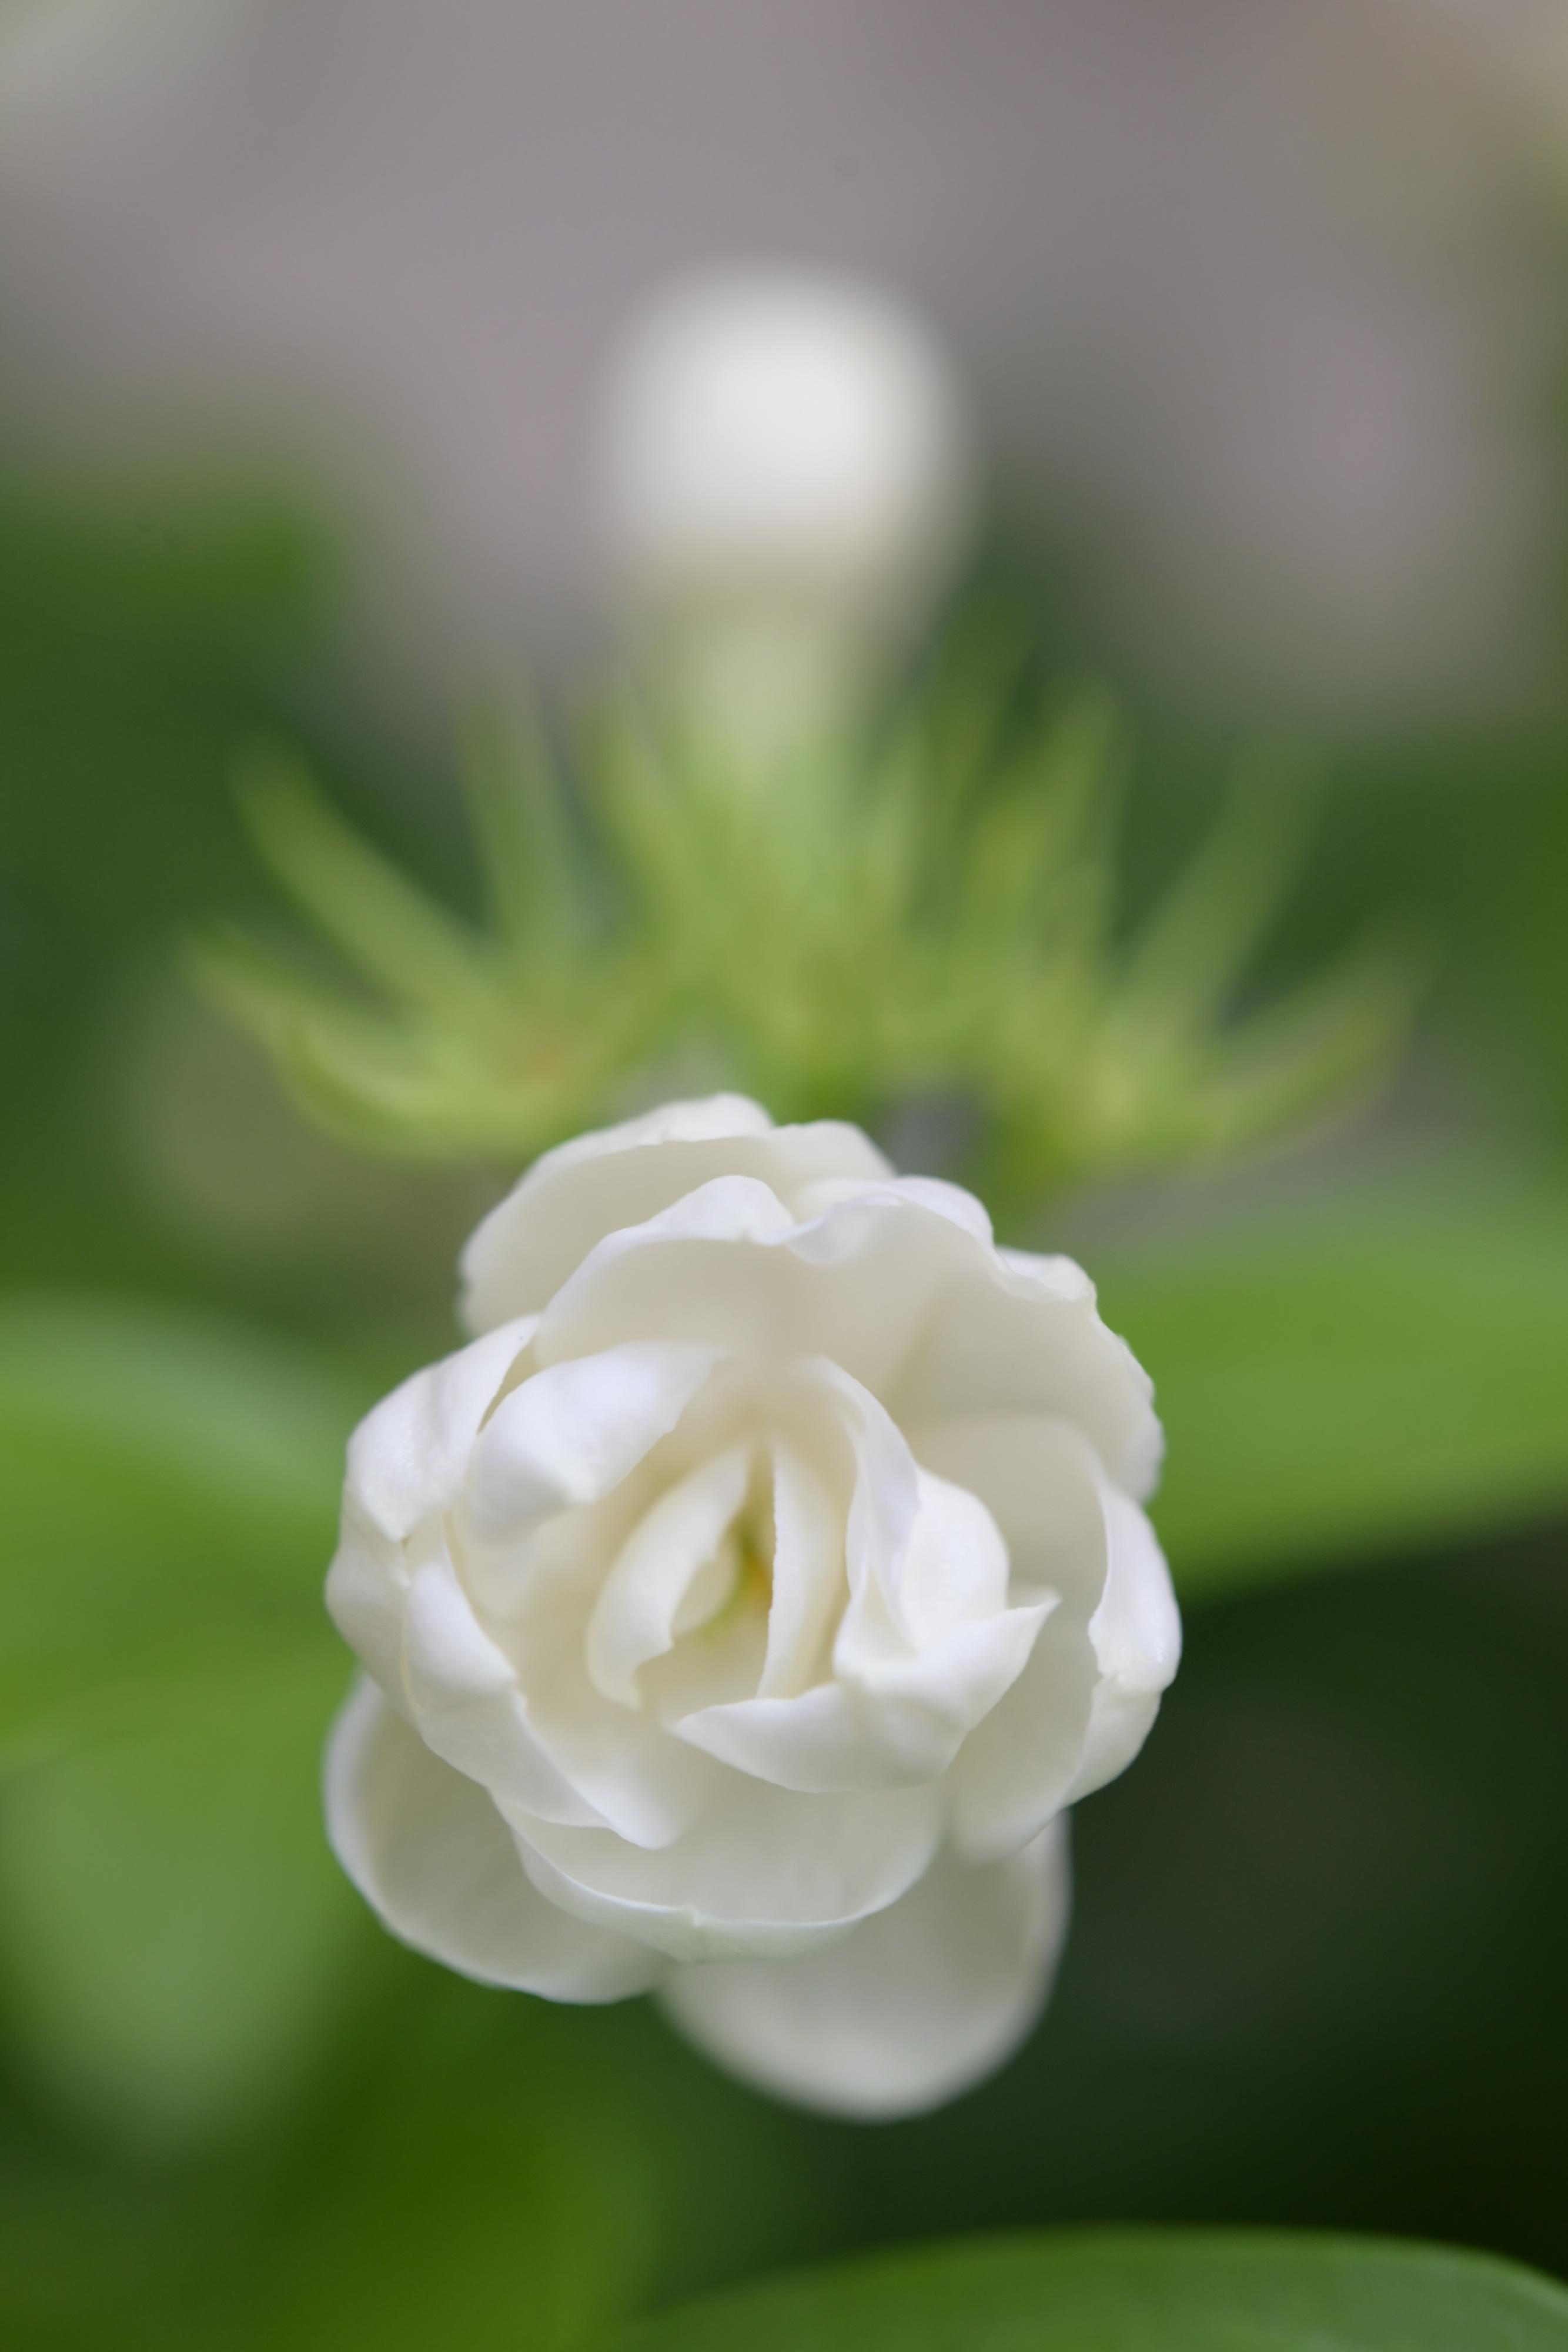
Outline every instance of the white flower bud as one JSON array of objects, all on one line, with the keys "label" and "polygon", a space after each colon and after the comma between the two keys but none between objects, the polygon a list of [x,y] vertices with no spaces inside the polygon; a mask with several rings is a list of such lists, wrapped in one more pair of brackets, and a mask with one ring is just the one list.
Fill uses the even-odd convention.
[{"label": "white flower bud", "polygon": [[975,470],[965,406],[942,350],[918,318],[885,293],[810,275],[744,274],[695,281],[664,295],[632,331],[611,384],[603,461],[604,521],[616,586],[635,624],[676,658],[755,684],[844,681],[920,622],[963,551],[973,519]]}]

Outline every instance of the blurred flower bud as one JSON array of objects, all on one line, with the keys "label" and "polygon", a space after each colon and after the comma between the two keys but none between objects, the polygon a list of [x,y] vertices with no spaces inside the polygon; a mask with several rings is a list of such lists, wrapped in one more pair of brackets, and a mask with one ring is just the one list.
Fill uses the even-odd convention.
[{"label": "blurred flower bud", "polygon": [[836,703],[921,622],[963,552],[974,518],[976,473],[966,407],[942,350],[919,319],[885,293],[812,275],[746,273],[683,284],[658,299],[633,330],[612,378],[603,461],[606,535],[618,593],[654,657],[752,712]]}]

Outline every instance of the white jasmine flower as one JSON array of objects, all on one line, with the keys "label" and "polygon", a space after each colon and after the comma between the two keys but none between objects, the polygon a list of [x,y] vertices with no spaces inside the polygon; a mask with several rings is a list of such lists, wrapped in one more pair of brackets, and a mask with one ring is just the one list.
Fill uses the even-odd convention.
[{"label": "white jasmine flower", "polygon": [[944,353],[919,319],[886,294],[827,278],[761,273],[715,278],[678,288],[653,306],[630,340],[611,387],[604,461],[606,530],[617,579],[634,616],[732,703],[755,693],[775,704],[841,683],[923,614],[966,540],[973,510],[973,465],[964,406]]},{"label": "white jasmine flower", "polygon": [[735,2072],[785,2096],[852,2116],[896,2116],[946,2098],[1001,2063],[1045,1998],[1067,1916],[1064,1808],[1121,1770],[1140,1747],[1179,1656],[1179,1623],[1164,1559],[1140,1507],[1161,1447],[1146,1376],[1098,1318],[1089,1280],[1071,1262],[998,1249],[980,1204],[951,1184],[896,1176],[859,1129],[832,1122],[778,1129],[753,1102],[724,1097],[669,1108],[549,1152],[472,1236],[463,1262],[472,1344],[395,1391],[354,1434],[329,1607],[368,1670],[332,1733],[326,1781],[329,1832],[342,1864],[394,1933],[467,1975],[570,2001],[604,2001],[653,1988],[679,2027]]}]

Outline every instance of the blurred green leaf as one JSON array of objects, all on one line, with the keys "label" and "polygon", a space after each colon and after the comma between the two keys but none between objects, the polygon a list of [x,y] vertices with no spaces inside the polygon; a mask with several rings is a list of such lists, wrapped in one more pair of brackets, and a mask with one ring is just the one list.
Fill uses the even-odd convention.
[{"label": "blurred green leaf", "polygon": [[76,494],[0,463],[0,859],[95,968],[130,938],[154,935],[219,887],[244,881],[244,842],[225,782],[235,741],[297,709],[296,681],[310,663],[329,617],[329,542],[294,498],[238,478],[195,480],[188,470]]},{"label": "blurred green leaf", "polygon": [[253,762],[240,787],[245,812],[260,855],[354,975],[351,989],[319,981],[230,926],[208,925],[186,953],[191,976],[204,996],[270,1055],[298,1106],[340,1139],[406,1158],[526,1157],[591,1119],[659,1031],[663,1000],[635,949],[591,937],[577,899],[555,780],[532,736],[493,720],[469,735],[471,800],[484,860],[488,923],[468,926],[362,838],[292,765],[275,758]]},{"label": "blurred green leaf", "polygon": [[1104,2231],[954,2246],[872,2259],[739,2291],[666,2314],[618,2339],[627,2352],[1561,2352],[1568,2343],[1568,2293],[1544,2277],[1490,2259],[1437,2249],[1343,2238]]},{"label": "blurred green leaf", "polygon": [[163,2148],[199,2139],[240,2137],[299,2097],[324,2056],[349,1974],[374,1931],[329,1851],[320,1827],[319,1757],[326,1726],[347,1681],[346,1661],[330,1655],[268,1680],[163,1730],[105,1739],[14,1777],[0,1796],[0,1969],[9,2027],[27,2071],[88,2127],[110,2138]]},{"label": "blurred green leaf", "polygon": [[478,940],[344,821],[294,762],[279,756],[256,756],[248,762],[240,785],[241,804],[259,849],[271,868],[330,940],[370,978],[402,1002],[437,1014],[448,1009],[457,1018],[484,997],[487,976]]},{"label": "blurred green leaf", "polygon": [[1185,1599],[1248,1586],[1311,1567],[1485,1533],[1568,1505],[1568,1204],[1515,1184],[1481,1182],[1389,1192],[1201,1236],[1099,1264],[1103,1310],[1152,1372],[1167,1437],[1167,1465],[1155,1515]]},{"label": "blurred green leaf", "polygon": [[641,2002],[582,2011],[478,1987],[422,1962],[367,1927],[381,1964],[363,1970],[329,2025],[330,2053],[313,2035],[314,2089],[273,2133],[253,2131],[248,2145],[131,2147],[120,2165],[89,2164],[51,2137],[0,2150],[0,2342],[87,2349],[133,2343],[169,2352],[308,2352],[365,2342],[383,2352],[549,2352],[712,2279],[759,2273],[806,2246],[834,2242],[843,2181],[799,2114],[758,2101],[690,2056]]},{"label": "blurred green leaf", "polygon": [[302,1351],[214,1317],[129,1304],[38,1297],[0,1306],[0,1480],[7,1498],[0,1550],[0,1766],[111,1721],[143,1721],[183,1692],[211,1709],[259,1673],[338,1654],[319,1595],[333,1545],[344,1440],[370,1396]]},{"label": "blurred green leaf", "polygon": [[35,1297],[0,1308],[0,1479],[7,1499],[0,1571],[0,1974],[14,2027],[34,2074],[93,2128],[157,2145],[243,2128],[298,2089],[340,1996],[343,1967],[367,1934],[360,1906],[338,1874],[321,1835],[318,1783],[320,1741],[349,1671],[320,1601],[332,1545],[344,1440],[364,1400],[351,1381],[285,1344],[204,1316],[100,1301]]},{"label": "blurred green leaf", "polygon": [[496,929],[522,971],[570,950],[574,938],[586,925],[582,875],[576,845],[570,836],[561,787],[537,714],[492,705],[476,709],[464,734],[465,776]]},{"label": "blurred green leaf", "polygon": [[237,2284],[247,2324],[220,2337],[257,2352],[361,2343],[411,2352],[438,2346],[461,2352],[554,2352],[695,2279],[759,2269],[830,2228],[829,2199],[805,2162],[797,2119],[755,2102],[688,2060],[641,2003],[580,2011],[480,1989],[398,1956],[405,1996],[364,2070],[338,2100],[333,2125],[294,2151],[250,2274]]}]

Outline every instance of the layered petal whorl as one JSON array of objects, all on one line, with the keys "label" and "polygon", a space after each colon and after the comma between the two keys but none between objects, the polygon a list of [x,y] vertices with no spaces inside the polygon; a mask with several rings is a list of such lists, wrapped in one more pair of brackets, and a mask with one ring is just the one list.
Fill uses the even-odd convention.
[{"label": "layered petal whorl", "polygon": [[1060,1811],[1131,1760],[1176,1664],[1180,1633],[1164,1561],[1142,1509],[1161,1446],[1146,1377],[1097,1318],[1092,1286],[1071,1263],[998,1250],[980,1204],[948,1183],[898,1178],[859,1130],[834,1123],[776,1129],[754,1103],[727,1096],[670,1108],[548,1154],[476,1231],[463,1259],[470,1345],[398,1389],[355,1433],[328,1605],[369,1674],[335,1730],[329,1765],[329,1823],[343,1864],[396,1933],[465,1972],[567,2000],[608,2000],[662,1981],[668,2012],[714,2054],[783,2095],[868,2115],[905,2111],[950,2095],[1005,2056],[1042,2000],[1067,1911]]}]

